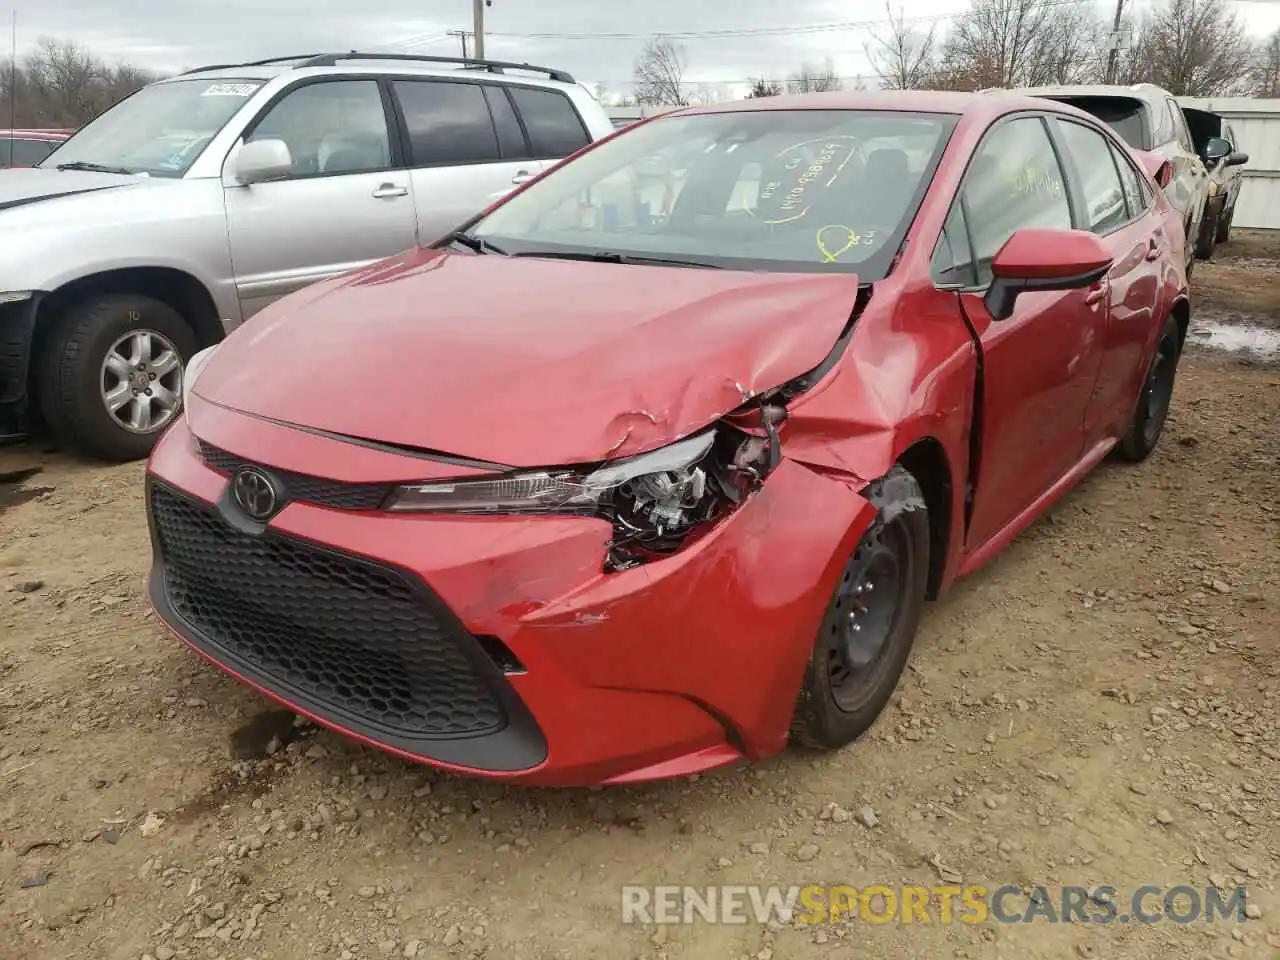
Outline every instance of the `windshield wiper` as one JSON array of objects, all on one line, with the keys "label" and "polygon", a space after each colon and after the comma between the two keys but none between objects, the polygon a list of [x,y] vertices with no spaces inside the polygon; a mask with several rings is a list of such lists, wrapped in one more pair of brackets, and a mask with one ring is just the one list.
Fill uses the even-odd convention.
[{"label": "windshield wiper", "polygon": [[461,231],[450,234],[443,238],[442,243],[454,243],[462,246],[476,253],[482,254],[491,253],[501,255],[509,255],[506,251],[488,241],[473,236]]},{"label": "windshield wiper", "polygon": [[75,161],[56,165],[57,171],[81,171],[133,175],[134,171],[127,168],[84,161]]},{"label": "windshield wiper", "polygon": [[650,264],[715,269],[722,269],[721,265],[700,260],[668,257],[661,257],[610,251],[552,251],[532,250],[511,254],[517,257],[535,257],[623,264]]}]

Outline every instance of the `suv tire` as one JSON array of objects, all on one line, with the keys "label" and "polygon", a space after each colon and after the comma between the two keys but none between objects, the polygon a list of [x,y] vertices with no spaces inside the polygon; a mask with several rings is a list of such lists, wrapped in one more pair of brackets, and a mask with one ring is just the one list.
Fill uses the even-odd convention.
[{"label": "suv tire", "polygon": [[1234,212],[1234,203],[1230,208],[1225,211],[1220,217],[1216,226],[1215,239],[1217,243],[1228,243]]},{"label": "suv tire", "polygon": [[[37,365],[37,393],[43,417],[56,436],[72,450],[101,459],[122,462],[146,458],[164,429],[181,414],[182,373],[186,363],[199,347],[194,333],[179,313],[167,304],[146,296],[130,294],[98,295],[71,305],[54,319]],[[108,405],[120,404],[114,413]]]}]

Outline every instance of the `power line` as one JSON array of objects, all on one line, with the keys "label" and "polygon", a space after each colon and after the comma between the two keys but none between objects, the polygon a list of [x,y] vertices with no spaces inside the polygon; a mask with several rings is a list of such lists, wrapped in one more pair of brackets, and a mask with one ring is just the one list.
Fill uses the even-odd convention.
[{"label": "power line", "polygon": [[[890,19],[884,17],[866,20],[830,22],[793,26],[726,28],[714,30],[626,32],[514,32],[486,31],[486,36],[519,40],[598,41],[636,41],[661,37],[672,40],[701,40],[734,39],[800,34],[812,34],[860,31],[899,24],[916,25],[941,22],[965,16],[968,10]],[[390,45],[409,47],[428,42],[441,35],[437,33],[405,38]],[[1077,6],[1094,2],[1094,0],[1045,0],[1043,7]]]}]

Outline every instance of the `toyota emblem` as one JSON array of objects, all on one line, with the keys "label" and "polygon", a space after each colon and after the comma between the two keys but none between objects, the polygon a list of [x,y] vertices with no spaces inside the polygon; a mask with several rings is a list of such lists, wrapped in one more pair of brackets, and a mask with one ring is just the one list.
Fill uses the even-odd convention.
[{"label": "toyota emblem", "polygon": [[259,470],[249,467],[238,470],[233,482],[234,499],[250,518],[259,521],[264,521],[272,515],[277,506],[277,493],[269,477]]}]

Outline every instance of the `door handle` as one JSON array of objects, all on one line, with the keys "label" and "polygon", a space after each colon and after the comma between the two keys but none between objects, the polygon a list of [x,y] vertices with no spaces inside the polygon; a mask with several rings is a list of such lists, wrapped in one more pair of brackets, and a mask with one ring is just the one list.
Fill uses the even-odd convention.
[{"label": "door handle", "polygon": [[514,185],[519,185],[524,183],[533,178],[534,174],[526,170],[520,170],[512,178],[511,183]]},{"label": "door handle", "polygon": [[372,197],[381,199],[384,198],[392,198],[406,196],[409,188],[391,183],[383,183],[372,192]]},{"label": "door handle", "polygon": [[1099,284],[1097,288],[1090,290],[1085,299],[1085,304],[1091,306],[1101,302],[1107,297],[1107,288],[1105,284]]}]

